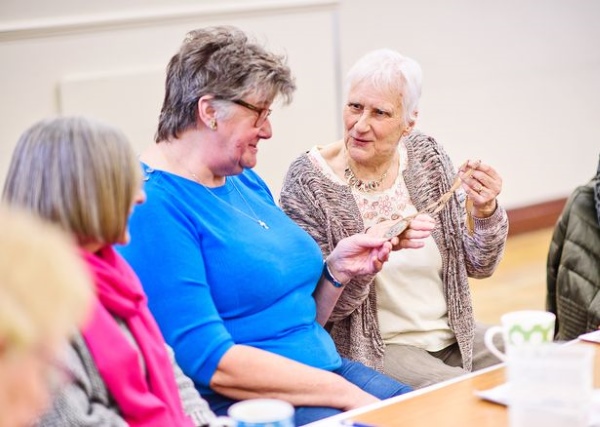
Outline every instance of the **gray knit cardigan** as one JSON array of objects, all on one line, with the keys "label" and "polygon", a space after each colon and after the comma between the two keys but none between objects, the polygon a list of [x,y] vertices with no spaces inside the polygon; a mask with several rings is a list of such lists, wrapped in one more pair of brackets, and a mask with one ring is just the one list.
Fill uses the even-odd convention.
[{"label": "gray knit cardigan", "polygon": [[[95,364],[92,356],[82,336],[77,334],[67,349],[65,367],[72,376],[72,381],[62,389],[53,399],[52,406],[34,426],[38,427],[127,427],[128,425],[122,417],[119,409],[107,388]],[[201,398],[190,378],[185,376],[175,361],[173,351],[167,346],[184,411],[193,421],[196,426],[206,426],[216,418],[205,400]],[[110,347],[110,342],[105,344]]]},{"label": "gray knit cardigan", "polygon": [[[471,371],[474,334],[474,318],[468,277],[483,278],[492,275],[502,256],[508,232],[508,219],[505,211],[500,205],[490,217],[483,219],[475,218],[475,233],[470,237],[464,225],[465,213],[464,203],[465,195],[461,188],[447,205],[436,217],[437,224],[432,234],[442,257],[442,277],[450,327],[456,337],[462,356],[464,369]],[[280,204],[283,210],[315,239],[326,257],[341,239],[354,234],[363,232],[365,227],[358,207],[349,186],[336,183],[325,176],[304,153],[292,163],[284,181],[280,197]],[[327,325],[341,355],[382,371],[385,346],[379,331],[377,311],[377,297],[373,280],[374,276],[363,276],[353,280],[346,286],[337,303]],[[440,144],[430,137],[416,131],[406,138],[408,162],[403,176],[412,201],[418,210],[435,201],[450,188],[456,175],[451,160]]]}]

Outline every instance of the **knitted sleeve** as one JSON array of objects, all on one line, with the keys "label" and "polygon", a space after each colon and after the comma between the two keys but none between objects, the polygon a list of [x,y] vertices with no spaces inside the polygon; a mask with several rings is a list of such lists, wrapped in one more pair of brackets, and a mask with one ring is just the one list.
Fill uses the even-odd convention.
[{"label": "knitted sleeve", "polygon": [[[339,242],[344,238],[364,231],[364,225],[359,211],[348,187],[337,184],[325,177],[312,163],[307,154],[303,154],[292,163],[285,178],[280,197],[280,206],[288,216],[309,233],[319,245],[324,257],[328,256]],[[329,320],[335,322],[348,316],[361,305],[368,295],[370,286],[374,276],[370,275],[355,278],[346,285],[337,303]]]},{"label": "knitted sleeve", "polygon": [[72,340],[72,345],[68,347],[65,359],[65,367],[72,376],[69,383],[60,389],[59,393],[54,398],[52,407],[35,425],[39,427],[61,427],[65,426],[78,427],[127,427],[128,425],[120,415],[119,410],[110,395],[94,364],[92,357],[88,350],[82,337],[78,335]]},{"label": "knitted sleeve", "polygon": [[[468,276],[476,278],[488,277],[494,272],[502,257],[508,233],[508,218],[505,210],[499,203],[495,212],[489,218],[475,218],[475,229],[473,236],[469,234],[465,225],[466,211],[465,207],[466,193],[460,188],[445,208],[437,216],[438,227],[433,231],[444,257],[444,251],[450,257],[464,258]],[[449,189],[457,175],[456,170],[444,147],[433,138],[419,132],[415,132],[406,140],[411,165],[404,175],[410,195],[417,209],[421,209],[438,198]],[[455,236],[460,236],[459,240],[455,242]]]},{"label": "knitted sleeve", "polygon": [[211,410],[207,402],[203,399],[195,388],[192,380],[183,373],[176,361],[174,353],[171,347],[167,345],[167,351],[173,367],[180,397],[184,411],[193,421],[196,427],[207,426],[216,419],[216,415]]}]

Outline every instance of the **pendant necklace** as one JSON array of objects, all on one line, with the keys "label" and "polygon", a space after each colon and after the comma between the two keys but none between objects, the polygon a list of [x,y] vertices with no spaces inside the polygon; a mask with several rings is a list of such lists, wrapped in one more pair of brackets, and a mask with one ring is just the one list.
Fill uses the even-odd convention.
[{"label": "pendant necklace", "polygon": [[[269,228],[268,224],[259,218],[236,185],[234,180],[231,180],[231,183],[236,191],[252,214],[252,216],[226,201],[217,196],[212,190],[201,182],[196,174],[192,172],[184,166],[177,160],[177,164],[191,176],[195,182],[201,186],[210,194],[216,199],[220,202],[224,204],[237,212],[245,216],[255,222],[261,227],[266,230],[270,229]],[[166,158],[167,162],[170,163],[169,158]],[[170,153],[172,152],[169,146]],[[166,145],[170,143],[165,142]]]},{"label": "pendant necklace", "polygon": [[242,194],[233,180],[231,180],[231,183],[238,194],[244,202],[252,214],[252,216],[243,211],[239,209],[235,206],[217,196],[211,189],[207,187],[198,180],[195,174],[191,174],[195,181],[200,184],[203,188],[215,198],[224,204],[257,223],[263,228],[268,231],[269,227],[266,222],[265,222],[258,217],[253,209]]}]

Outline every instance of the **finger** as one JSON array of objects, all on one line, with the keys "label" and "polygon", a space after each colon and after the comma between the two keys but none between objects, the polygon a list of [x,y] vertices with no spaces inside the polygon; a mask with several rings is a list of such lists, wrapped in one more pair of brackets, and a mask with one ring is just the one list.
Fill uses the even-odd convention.
[{"label": "finger", "polygon": [[393,247],[399,244],[400,242],[400,238],[397,236],[396,236],[389,240],[389,241]]},{"label": "finger", "polygon": [[498,173],[492,166],[482,163],[478,169],[474,171],[474,175],[479,181],[483,180],[490,183],[497,183],[501,184],[502,180],[500,175]]},{"label": "finger", "polygon": [[494,178],[489,175],[485,172],[481,171],[477,170],[479,171],[473,171],[475,172],[471,175],[470,179],[478,182],[485,186],[490,186],[488,185],[494,182]]},{"label": "finger", "polygon": [[410,224],[408,229],[405,232],[412,230],[423,231],[432,231],[435,226],[435,221],[433,220],[428,220],[414,219]]},{"label": "finger", "polygon": [[424,241],[420,240],[416,240],[404,239],[399,244],[397,249],[418,249],[424,247],[425,243]]},{"label": "finger", "polygon": [[463,172],[467,172],[470,170],[474,170],[478,169],[481,163],[481,160],[476,160],[468,159],[459,167],[459,171]]},{"label": "finger", "polygon": [[[485,196],[486,198],[485,192],[485,188],[482,186],[480,189],[479,187],[475,188],[469,184],[463,183],[462,187],[466,194],[472,199],[474,203],[481,203],[484,199]],[[475,190],[480,190],[478,191]]]},{"label": "finger", "polygon": [[431,235],[431,231],[429,230],[409,230],[402,235],[402,240],[424,239],[425,238],[429,237]]},{"label": "finger", "polygon": [[383,266],[383,262],[377,259],[377,258],[375,259],[374,259],[372,264],[373,272],[374,273],[380,272]]},{"label": "finger", "polygon": [[375,263],[374,265],[381,264],[379,268],[381,268],[384,262],[385,262],[389,259],[389,255],[392,248],[390,244],[389,246],[383,247],[379,250],[376,250],[375,255],[373,258]]},{"label": "finger", "polygon": [[488,194],[494,197],[498,195],[501,191],[502,183],[501,179],[496,179],[487,174],[488,173],[478,172],[474,177],[476,181],[475,184],[470,184],[476,192],[480,194],[485,190]]},{"label": "finger", "polygon": [[468,160],[467,164],[470,169],[476,170],[481,166],[482,162],[480,159],[476,159],[478,160]]},{"label": "finger", "polygon": [[387,262],[389,258],[389,254],[385,253],[387,254],[378,254],[378,256],[376,258],[376,262],[381,264],[382,267],[383,263]]},{"label": "finger", "polygon": [[483,190],[485,188],[482,184],[482,183],[477,180],[473,178],[468,178],[462,181],[462,187],[467,194],[469,195],[473,195],[480,194]]},{"label": "finger", "polygon": [[360,233],[353,236],[351,238],[355,239],[355,243],[360,246],[364,248],[376,248],[381,246],[389,240],[385,238],[377,236],[373,236],[369,234]]},{"label": "finger", "polygon": [[488,164],[481,162],[480,163],[477,168],[474,168],[475,171],[479,171],[487,174],[491,176],[495,176],[498,174],[497,173],[493,167]]},{"label": "finger", "polygon": [[433,223],[435,223],[435,219],[430,215],[425,213],[420,213],[412,220],[415,221],[423,221]]}]

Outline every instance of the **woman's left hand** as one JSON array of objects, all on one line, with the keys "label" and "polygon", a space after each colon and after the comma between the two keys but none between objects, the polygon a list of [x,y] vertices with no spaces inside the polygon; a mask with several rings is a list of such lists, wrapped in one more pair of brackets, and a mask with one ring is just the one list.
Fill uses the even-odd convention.
[{"label": "woman's left hand", "polygon": [[473,203],[473,216],[483,218],[491,216],[497,208],[497,197],[500,193],[502,188],[502,179],[494,168],[480,161],[467,160],[458,170],[459,177],[461,178],[463,188]]},{"label": "woman's left hand", "polygon": [[328,265],[332,273],[336,279],[345,284],[358,275],[373,274],[379,272],[384,264],[388,259],[392,248],[392,244],[389,240],[382,237],[377,237],[364,234],[357,234],[340,240],[334,249],[327,258]]}]

